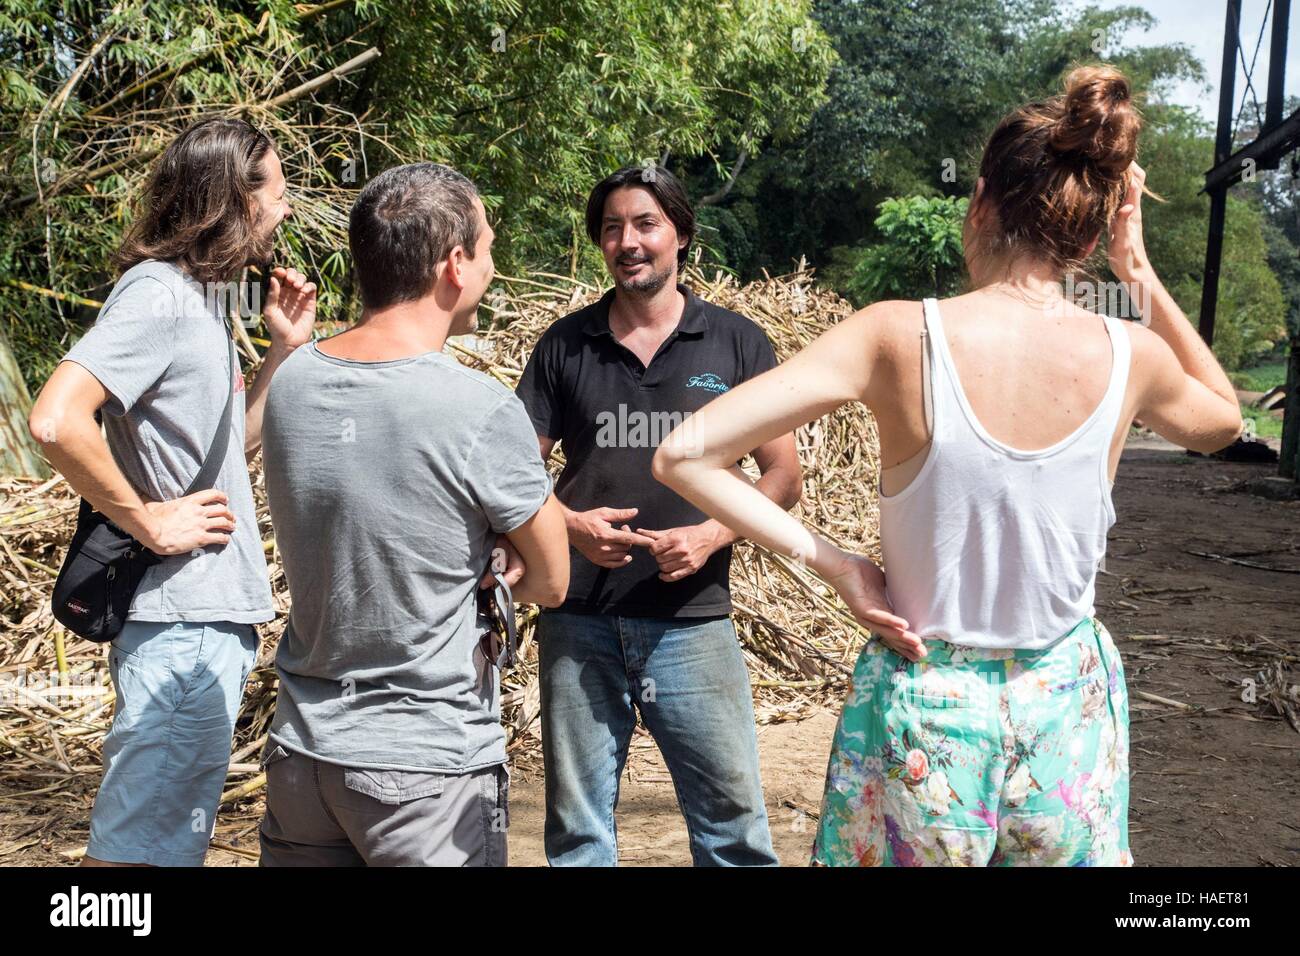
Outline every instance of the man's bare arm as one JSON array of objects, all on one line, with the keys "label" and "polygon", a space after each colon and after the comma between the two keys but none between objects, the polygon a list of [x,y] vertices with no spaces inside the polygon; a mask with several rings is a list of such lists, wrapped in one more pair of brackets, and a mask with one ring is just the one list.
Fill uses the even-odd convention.
[{"label": "man's bare arm", "polygon": [[161,554],[178,554],[208,545],[227,543],[236,523],[224,492],[208,489],[168,502],[144,503],[116,464],[93,415],[110,399],[110,393],[94,375],[74,361],[61,362],[38,396],[29,418],[29,430],[55,468],[64,475],[70,486],[89,501],[91,505],[154,552]]}]

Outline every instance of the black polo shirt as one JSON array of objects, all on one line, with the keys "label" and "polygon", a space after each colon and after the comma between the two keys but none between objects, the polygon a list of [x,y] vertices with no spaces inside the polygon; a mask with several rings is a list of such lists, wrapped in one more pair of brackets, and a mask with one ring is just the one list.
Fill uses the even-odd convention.
[{"label": "black polo shirt", "polygon": [[[766,333],[750,319],[702,300],[684,286],[677,285],[686,300],[678,326],[663,343],[647,367],[612,335],[608,321],[614,290],[595,303],[556,321],[542,336],[531,355],[516,391],[540,436],[560,441],[567,462],[556,484],[556,495],[570,510],[585,511],[601,507],[640,509],[629,526],[658,530],[702,523],[708,516],[652,477],[651,464],[657,445],[688,415],[730,388],[778,364]],[[632,561],[618,569],[600,568],[571,547],[571,579],[563,611],[649,617],[702,617],[731,613],[729,586],[730,546],[715,552],[698,572],[674,582],[660,581],[657,562],[646,547],[631,548]]]}]

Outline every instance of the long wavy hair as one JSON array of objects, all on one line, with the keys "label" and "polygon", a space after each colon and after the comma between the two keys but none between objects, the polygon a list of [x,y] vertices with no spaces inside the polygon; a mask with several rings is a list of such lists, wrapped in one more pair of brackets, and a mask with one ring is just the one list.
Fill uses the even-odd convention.
[{"label": "long wavy hair", "polygon": [[166,148],[151,171],[140,201],[136,220],[128,230],[114,260],[121,273],[147,259],[175,262],[200,283],[229,281],[250,263],[270,260],[271,240],[260,220],[260,206],[253,195],[266,182],[262,159],[275,148],[266,134],[240,119],[216,118],[199,121],[184,131]]}]

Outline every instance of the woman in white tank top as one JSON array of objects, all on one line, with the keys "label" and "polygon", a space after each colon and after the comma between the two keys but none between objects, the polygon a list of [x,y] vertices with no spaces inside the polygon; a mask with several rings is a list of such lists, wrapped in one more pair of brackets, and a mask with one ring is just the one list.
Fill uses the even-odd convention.
[{"label": "woman in white tank top", "polygon": [[[1140,121],[1124,76],[1109,66],[1075,69],[1062,95],[1021,107],[1002,120],[985,148],[963,235],[971,292],[941,302],[879,302],[847,318],[789,361],[715,399],[665,441],[655,459],[655,475],[716,519],[763,545],[801,560],[835,587],[858,621],[873,634],[858,662],[833,747],[813,860],[826,864],[1123,865],[1131,863],[1127,837],[1128,720],[1122,665],[1109,635],[1093,615],[1095,577],[1115,515],[1109,490],[1130,423],[1136,417],[1168,440],[1205,453],[1232,443],[1242,427],[1239,406],[1225,374],[1159,280],[1144,251],[1141,216],[1145,174],[1135,162]],[[750,449],[851,402],[860,401],[875,414],[881,437],[881,537],[884,568],[832,545],[758,492],[734,464]],[[1126,286],[1142,323],[1100,317],[1064,299],[1064,280],[1088,260],[1105,232],[1110,269]]]}]

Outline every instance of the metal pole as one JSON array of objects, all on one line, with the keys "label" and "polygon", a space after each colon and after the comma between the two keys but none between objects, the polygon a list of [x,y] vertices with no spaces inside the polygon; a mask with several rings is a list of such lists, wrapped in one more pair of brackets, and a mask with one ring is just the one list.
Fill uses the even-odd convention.
[{"label": "metal pole", "polygon": [[[1228,0],[1225,23],[1224,49],[1220,87],[1220,98],[1214,166],[1218,166],[1228,158],[1231,153],[1234,118],[1233,114],[1237,60],[1237,38],[1240,21],[1241,0]],[[1213,339],[1226,205],[1226,187],[1211,192],[1211,209],[1199,325],[1199,333],[1207,345],[1212,345]]]},{"label": "metal pole", "polygon": [[1300,482],[1300,332],[1291,339],[1288,360],[1287,388],[1288,392],[1285,407],[1282,439],[1280,452],[1279,473],[1282,477],[1295,479]]},{"label": "metal pole", "polygon": [[1261,134],[1276,127],[1281,121],[1283,107],[1285,67],[1290,11],[1290,0],[1273,0],[1272,25],[1265,127]]}]

